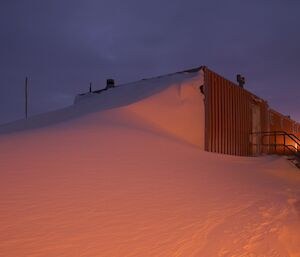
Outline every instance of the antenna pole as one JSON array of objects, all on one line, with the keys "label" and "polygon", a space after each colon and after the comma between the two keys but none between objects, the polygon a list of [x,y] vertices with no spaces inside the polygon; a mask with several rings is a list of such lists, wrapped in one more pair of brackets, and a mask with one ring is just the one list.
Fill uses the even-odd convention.
[{"label": "antenna pole", "polygon": [[25,117],[27,120],[28,116],[28,77],[26,77],[25,80]]}]

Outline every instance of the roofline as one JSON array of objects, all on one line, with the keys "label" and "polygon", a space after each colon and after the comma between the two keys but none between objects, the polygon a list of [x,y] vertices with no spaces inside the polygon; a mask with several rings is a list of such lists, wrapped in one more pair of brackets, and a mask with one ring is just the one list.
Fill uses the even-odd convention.
[{"label": "roofline", "polygon": [[[162,75],[154,76],[155,77],[143,78],[143,79],[132,82],[130,82],[130,83],[134,83],[142,80],[150,80],[152,79],[165,77],[174,75],[178,74],[187,73],[195,73],[200,71],[201,70],[207,69],[206,68],[206,66],[199,66],[199,67],[187,69],[182,71],[174,72]],[[126,83],[126,84],[130,84],[128,83]]]}]

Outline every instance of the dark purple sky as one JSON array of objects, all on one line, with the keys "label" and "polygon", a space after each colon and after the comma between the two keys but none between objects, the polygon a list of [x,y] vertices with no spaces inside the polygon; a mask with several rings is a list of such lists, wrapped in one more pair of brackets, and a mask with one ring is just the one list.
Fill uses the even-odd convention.
[{"label": "dark purple sky", "polygon": [[89,82],[93,81],[94,89],[103,87],[107,77],[115,78],[118,83],[122,83],[202,65],[206,66],[234,81],[236,73],[242,73],[246,78],[246,87],[258,95],[268,100],[271,107],[300,121],[300,90],[298,76],[300,72],[300,0],[290,0],[215,1],[185,0],[153,0],[149,1],[139,0],[59,0],[0,0],[0,30],[1,34],[0,47],[0,123],[22,118],[24,102],[24,79],[27,74],[30,78],[30,115],[62,107],[71,104],[76,93],[87,91]]}]

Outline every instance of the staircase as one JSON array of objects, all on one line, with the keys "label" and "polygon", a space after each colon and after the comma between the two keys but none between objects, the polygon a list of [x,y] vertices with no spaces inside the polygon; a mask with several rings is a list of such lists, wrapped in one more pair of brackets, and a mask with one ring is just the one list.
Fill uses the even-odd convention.
[{"label": "staircase", "polygon": [[261,153],[273,154],[284,155],[288,156],[288,160],[290,160],[296,167],[300,169],[300,139],[295,135],[291,133],[288,133],[284,131],[271,131],[267,132],[258,132],[252,133],[252,137],[256,137],[255,144],[252,143],[252,145],[260,149]]}]

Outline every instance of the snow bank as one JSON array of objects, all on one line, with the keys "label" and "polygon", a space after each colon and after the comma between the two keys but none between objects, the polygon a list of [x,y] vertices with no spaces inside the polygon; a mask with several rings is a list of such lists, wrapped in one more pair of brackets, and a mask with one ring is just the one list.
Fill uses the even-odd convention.
[{"label": "snow bank", "polygon": [[0,126],[0,133],[11,133],[13,132],[56,125],[60,123],[65,123],[71,120],[79,118],[92,113],[100,113],[117,108],[125,107],[129,110],[133,112],[145,121],[149,122],[149,126],[154,126],[156,129],[165,131],[168,134],[198,146],[204,149],[204,98],[199,89],[203,82],[203,77],[202,70],[198,72],[189,72],[174,74],[127,84],[105,91],[100,94],[92,94],[79,95],[75,98],[74,105],[60,110],[32,117],[28,120],[21,120]]},{"label": "snow bank", "polygon": [[105,106],[109,102],[113,101],[119,103],[125,103],[126,109],[131,111],[140,118],[147,122],[150,126],[165,132],[187,142],[200,147],[204,150],[204,96],[200,91],[200,86],[204,84],[202,71],[195,73],[190,73],[176,74],[142,81],[117,88],[113,90],[105,91],[99,96],[96,94],[88,94],[81,96],[77,96],[75,100],[75,105],[83,102],[98,101],[101,106]]},{"label": "snow bank", "polygon": [[300,256],[299,220],[300,212],[300,173],[284,159],[272,156],[252,158],[225,156],[204,152],[201,148],[201,136],[196,132],[201,130],[201,123],[192,113],[201,116],[201,95],[197,88],[200,73],[190,74],[179,74],[174,77],[161,78],[155,82],[150,80],[117,88],[98,95],[82,98],[72,107],[5,126],[0,137],[0,256],[10,257],[35,256],[107,256],[152,256],[225,256]]},{"label": "snow bank", "polygon": [[203,84],[202,76],[198,76],[200,77],[182,84],[172,85],[159,94],[156,94],[146,99],[130,105],[127,108],[143,119],[169,134],[174,136],[187,142],[198,146],[204,150],[204,97],[199,90],[199,86]]}]

